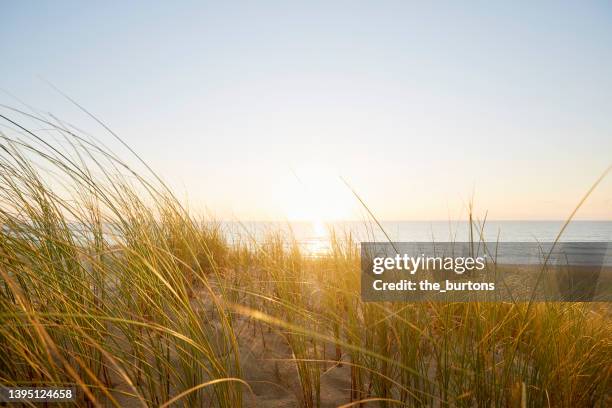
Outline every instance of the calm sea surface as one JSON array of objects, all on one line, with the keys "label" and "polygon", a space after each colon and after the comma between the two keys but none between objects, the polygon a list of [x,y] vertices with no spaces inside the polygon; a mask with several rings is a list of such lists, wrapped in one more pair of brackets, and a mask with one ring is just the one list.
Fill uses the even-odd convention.
[{"label": "calm sea surface", "polygon": [[[293,237],[306,250],[311,253],[324,252],[329,248],[329,238],[332,231],[341,237],[350,234],[355,241],[387,241],[385,234],[376,223],[354,221],[349,222],[318,223],[302,222],[224,222],[223,227],[230,240],[246,236],[259,240],[267,234],[280,231],[287,237]],[[469,223],[465,221],[387,221],[381,223],[384,230],[392,241],[420,242],[443,241],[470,241]],[[563,221],[488,221],[481,230],[475,227],[473,231],[475,241],[481,237],[487,241],[516,242],[553,242],[563,226]],[[612,221],[572,221],[561,236],[560,241],[570,242],[591,241],[612,241]]]}]

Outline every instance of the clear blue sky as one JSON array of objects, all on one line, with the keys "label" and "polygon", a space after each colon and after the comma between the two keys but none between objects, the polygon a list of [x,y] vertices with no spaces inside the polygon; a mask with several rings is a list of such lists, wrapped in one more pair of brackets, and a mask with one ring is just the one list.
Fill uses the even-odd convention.
[{"label": "clear blue sky", "polygon": [[[106,122],[151,164],[195,208],[206,208],[218,217],[249,219],[347,218],[358,216],[357,206],[337,177],[346,177],[381,219],[443,219],[460,216],[473,190],[478,210],[498,219],[559,219],[567,215],[583,193],[612,160],[612,8],[608,2],[508,2],[504,5],[487,2],[350,2],[141,2],[51,2],[5,1],[0,4],[0,88],[40,109],[77,123],[111,143],[111,139],[37,78],[48,79]],[[582,218],[612,219],[612,182],[606,181],[580,214]],[[9,95],[0,94],[0,102],[18,105]]]}]

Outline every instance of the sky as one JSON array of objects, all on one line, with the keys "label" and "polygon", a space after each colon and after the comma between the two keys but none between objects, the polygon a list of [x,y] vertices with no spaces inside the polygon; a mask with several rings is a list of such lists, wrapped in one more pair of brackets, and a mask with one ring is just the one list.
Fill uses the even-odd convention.
[{"label": "sky", "polygon": [[[303,220],[362,219],[364,211],[347,184],[360,196],[377,218],[384,220],[445,220],[465,217],[467,203],[473,199],[477,215],[488,213],[489,219],[564,219],[612,160],[612,6],[605,2],[469,2],[248,2],[51,2],[7,1],[0,2],[0,103],[21,108],[21,101],[86,129],[117,150],[122,150],[112,137],[50,87],[51,82],[106,123],[149,163],[192,209],[224,220]],[[608,177],[577,214],[582,219],[612,219],[612,175]]]}]

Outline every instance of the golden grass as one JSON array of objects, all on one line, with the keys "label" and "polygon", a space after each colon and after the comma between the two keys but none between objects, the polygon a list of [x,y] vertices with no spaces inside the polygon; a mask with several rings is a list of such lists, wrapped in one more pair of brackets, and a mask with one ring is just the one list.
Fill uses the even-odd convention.
[{"label": "golden grass", "polygon": [[276,330],[291,351],[300,390],[297,400],[304,407],[322,406],[322,375],[335,366],[349,367],[350,386],[339,406],[560,406],[567,407],[606,406],[610,401],[610,378],[612,367],[612,327],[606,306],[580,304],[438,303],[395,304],[362,302],[359,295],[359,246],[348,236],[332,236],[330,253],[315,259],[302,252],[292,238],[274,234],[259,242],[244,236],[240,244],[227,243],[220,225],[194,219],[156,176],[144,177],[92,139],[75,133],[65,124],[29,117],[54,129],[54,143],[5,116],[13,129],[0,135],[0,382],[5,385],[75,385],[79,390],[79,406],[241,406],[250,390],[241,360],[237,323],[247,321],[257,330]]}]

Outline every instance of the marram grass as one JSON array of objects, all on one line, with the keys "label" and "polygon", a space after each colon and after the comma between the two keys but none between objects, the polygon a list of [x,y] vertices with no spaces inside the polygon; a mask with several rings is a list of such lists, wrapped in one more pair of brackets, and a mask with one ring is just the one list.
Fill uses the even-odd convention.
[{"label": "marram grass", "polygon": [[[238,407],[244,405],[276,406],[272,400],[260,401],[245,358],[272,347],[270,338],[277,339],[288,351],[284,359],[257,356],[260,365],[277,368],[290,363],[292,379],[270,376],[268,383],[287,381],[294,385],[294,405],[309,407],[327,406],[582,407],[609,406],[612,368],[612,328],[608,306],[571,303],[531,304],[489,303],[363,303],[359,295],[359,252],[350,235],[331,235],[331,252],[315,259],[302,252],[295,242],[277,232],[258,242],[246,234],[239,240],[228,242],[219,223],[195,219],[155,175],[142,175],[90,137],[80,135],[65,124],[13,112],[19,120],[5,117],[0,140],[0,381],[5,385],[69,385],[78,388],[77,406],[169,406]],[[342,372],[345,387],[336,391],[334,401],[326,394],[332,372]],[[263,341],[263,350],[244,346],[256,341]]]}]

